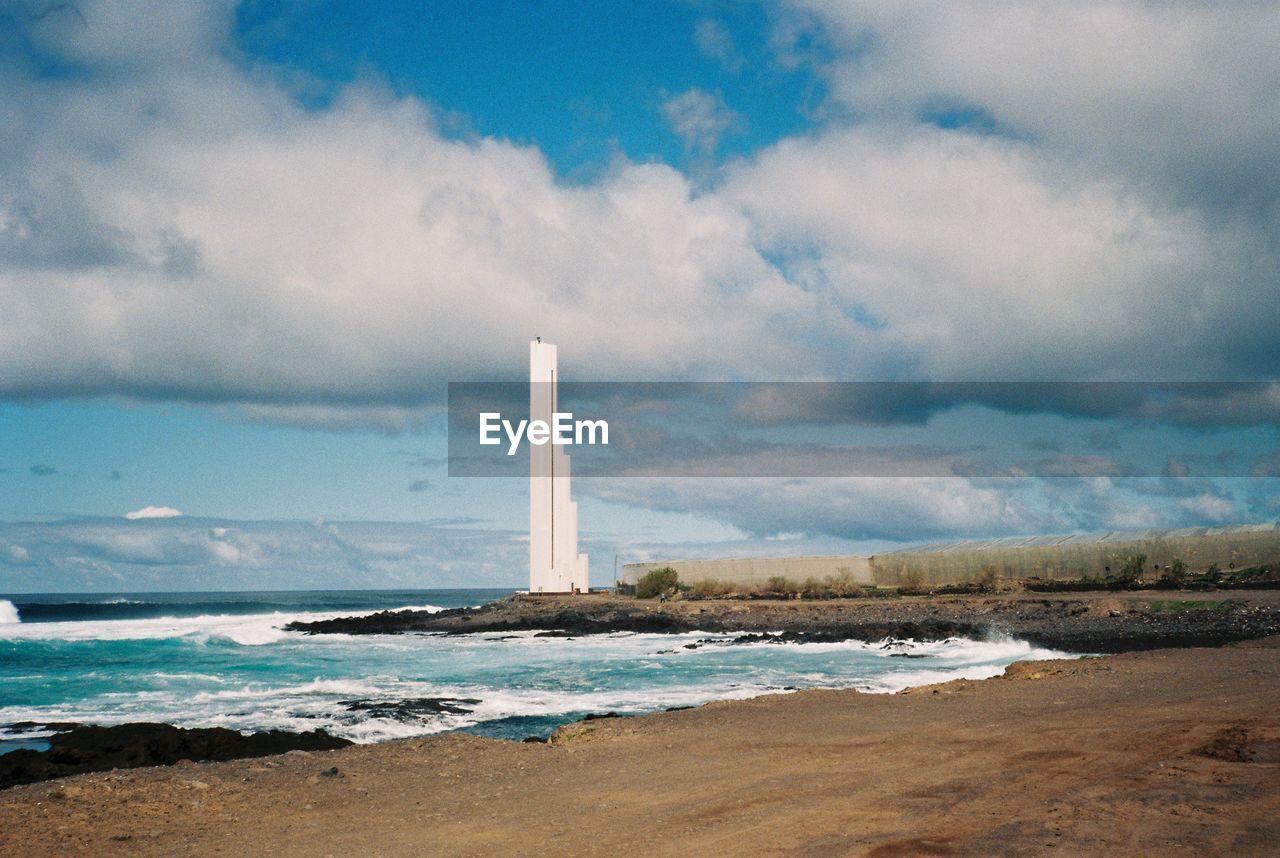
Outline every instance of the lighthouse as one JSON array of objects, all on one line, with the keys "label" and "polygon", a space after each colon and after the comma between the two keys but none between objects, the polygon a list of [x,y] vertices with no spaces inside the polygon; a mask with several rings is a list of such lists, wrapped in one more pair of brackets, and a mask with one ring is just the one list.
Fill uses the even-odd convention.
[{"label": "lighthouse", "polygon": [[[530,593],[555,593],[588,592],[588,557],[578,552],[578,521],[577,504],[570,499],[570,458],[563,445],[548,443],[530,447]],[[557,347],[536,337],[530,344],[530,423],[542,421],[551,426],[557,409]]]}]

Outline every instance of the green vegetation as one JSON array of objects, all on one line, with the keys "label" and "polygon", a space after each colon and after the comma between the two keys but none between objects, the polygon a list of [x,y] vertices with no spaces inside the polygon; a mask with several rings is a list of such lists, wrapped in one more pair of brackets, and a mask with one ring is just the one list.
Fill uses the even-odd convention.
[{"label": "green vegetation", "polygon": [[688,593],[690,597],[705,599],[723,597],[735,591],[732,584],[714,579],[705,579],[696,582],[690,586]]},{"label": "green vegetation", "polygon": [[1120,568],[1114,579],[1115,583],[1122,588],[1130,588],[1135,587],[1140,583],[1147,559],[1147,554],[1135,554],[1126,559]]},{"label": "green vegetation", "polygon": [[860,583],[850,569],[841,569],[837,574],[819,578],[813,575],[801,581],[783,576],[773,576],[759,584],[738,584],[716,579],[704,579],[687,586],[681,584],[677,585],[687,598],[698,599],[730,598],[741,599],[756,599],[773,598],[820,600],[854,597],[890,596],[895,591],[883,591]]},{"label": "green vegetation", "polygon": [[767,582],[767,587],[769,591],[777,594],[790,595],[799,593],[801,588],[789,579],[784,576],[771,576]]},{"label": "green vegetation", "polygon": [[585,737],[596,731],[596,727],[588,726],[574,730],[564,730],[555,734],[551,737],[551,741],[556,744],[561,744]]},{"label": "green vegetation", "polygon": [[861,593],[864,588],[856,579],[852,571],[847,568],[840,568],[837,576],[829,576],[825,581],[826,588],[834,597],[846,597]]},{"label": "green vegetation", "polygon": [[650,571],[640,578],[636,586],[636,597],[641,598],[653,598],[663,594],[670,594],[675,592],[679,586],[678,575],[675,569],[668,567],[662,567]]},{"label": "green vegetation", "polygon": [[[1270,569],[1273,574],[1260,580],[1272,580],[1280,569],[1280,527],[1255,530],[1232,530],[1203,534],[1124,540],[1070,540],[1061,544],[1037,544],[1024,547],[958,548],[936,551],[927,550],[894,552],[875,556],[870,566],[876,584],[882,587],[899,587],[902,573],[910,567],[920,570],[926,589],[935,590],[942,584],[979,583],[984,566],[994,567],[1001,582],[1035,579],[1042,581],[1082,580],[1095,575],[1113,578],[1112,586],[1123,590],[1124,585],[1114,581],[1115,574],[1130,556],[1142,554],[1146,556],[1146,577],[1159,579],[1179,558],[1185,565],[1188,586],[1198,583],[1215,583],[1212,576],[1202,580],[1201,573],[1215,561],[1220,567],[1223,580],[1240,581],[1242,569]],[[1161,581],[1161,586],[1173,586],[1170,582]]]},{"label": "green vegetation", "polygon": [[[879,587],[860,582],[849,568],[840,568],[837,574],[823,577],[810,576],[800,580],[777,574],[756,585],[721,579],[704,579],[688,584],[679,581],[676,571],[669,567],[651,570],[633,588],[639,598],[678,593],[690,599],[791,599],[822,600],[844,598],[871,598],[926,593],[941,595],[995,592],[1002,586],[1021,586],[1029,592],[1072,592],[1140,589],[1203,590],[1221,586],[1265,586],[1276,579],[1274,564],[1259,565],[1224,573],[1215,563],[1197,575],[1181,557],[1172,557],[1164,567],[1148,567],[1149,554],[1136,553],[1094,572],[1084,572],[1074,579],[1051,575],[1018,581],[1009,579],[1009,568],[992,563],[983,564],[965,583],[938,585],[926,570],[913,564],[900,565],[889,582],[881,578]],[[1198,610],[1196,602],[1181,610]]]},{"label": "green vegetation", "polygon": [[1182,586],[1186,579],[1187,573],[1186,564],[1180,559],[1176,559],[1165,569],[1162,580],[1166,583],[1176,587]]},{"label": "green vegetation", "polygon": [[1084,592],[1111,589],[1118,589],[1113,579],[1106,579],[1095,576],[1083,576],[1077,579],[1055,580],[1034,580],[1023,583],[1024,589],[1033,592]]}]

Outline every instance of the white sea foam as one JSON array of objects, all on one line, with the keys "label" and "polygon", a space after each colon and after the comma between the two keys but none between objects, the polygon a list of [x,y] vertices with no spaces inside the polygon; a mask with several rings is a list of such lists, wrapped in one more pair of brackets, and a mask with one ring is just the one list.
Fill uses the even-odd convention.
[{"label": "white sea foam", "polygon": [[[637,713],[816,687],[885,692],[950,679],[995,676],[1011,661],[1069,656],[1012,639],[771,644],[715,645],[733,636],[690,633],[673,635],[625,633],[571,638],[539,637],[533,632],[447,636],[309,636],[288,634],[278,628],[290,619],[319,619],[333,614],[268,615],[25,625],[0,632],[0,639],[15,631],[65,639],[71,627],[82,627],[78,640],[188,637],[210,646],[189,650],[192,664],[158,665],[130,680],[84,672],[75,677],[94,689],[81,698],[47,706],[5,706],[0,692],[0,721],[75,721],[109,724],[148,719],[186,726],[224,726],[241,730],[322,728],[359,743],[420,735],[523,716],[566,719],[583,712]],[[469,712],[384,715],[351,705],[352,701],[396,702],[417,698],[470,698]],[[279,640],[281,646],[237,654],[224,643],[237,638],[243,641]],[[262,669],[224,675],[208,674],[210,666],[257,663]],[[700,640],[713,642],[689,651],[683,645]]]},{"label": "white sea foam", "polygon": [[[731,645],[734,649],[785,650],[815,654],[819,653],[856,652],[882,658],[933,658],[957,665],[994,661],[1033,660],[1074,657],[1068,653],[1036,647],[1029,642],[1009,637],[1002,637],[980,640],[965,638],[952,638],[930,641],[887,639],[876,642],[849,640],[833,642],[761,641],[739,644],[734,643],[731,634],[712,638],[712,645],[678,651],[681,655],[694,656],[711,654],[724,649],[714,644]],[[708,639],[707,635],[697,635],[700,642]]]},{"label": "white sea foam", "polygon": [[15,624],[21,623],[18,611],[16,607],[11,601],[5,600],[0,600],[0,625]]},{"label": "white sea foam", "polygon": [[226,683],[225,679],[217,675],[205,673],[181,672],[174,673],[170,672],[157,671],[149,674],[150,677],[163,680],[182,681],[194,681],[218,683]]},{"label": "white sea foam", "polygon": [[[61,720],[111,724],[137,720],[160,721],[183,726],[224,726],[241,730],[264,729],[310,730],[319,727],[359,743],[443,732],[495,720],[521,716],[567,717],[574,713],[611,711],[635,713],[659,710],[671,706],[692,706],[719,699],[740,699],[782,690],[777,686],[719,681],[695,682],[658,688],[641,686],[573,690],[495,687],[466,683],[439,683],[373,674],[361,679],[316,679],[309,682],[282,685],[254,684],[183,695],[168,691],[108,692],[93,699],[55,707],[0,707],[0,720]],[[375,717],[366,710],[351,710],[351,700],[392,702],[423,697],[479,700],[465,713],[427,713],[414,717]]]},{"label": "white sea foam", "polygon": [[[309,622],[340,617],[369,615],[378,611],[299,612],[234,615],[207,615],[188,617],[165,617],[141,619],[63,621],[42,623],[19,623],[16,610],[10,602],[0,601],[0,639],[87,641],[92,640],[151,640],[173,638],[190,638],[201,640],[222,638],[247,647],[273,643],[296,633],[285,631],[283,627],[292,621]],[[440,611],[438,606],[415,606],[411,610]],[[6,622],[5,605],[13,614]]]},{"label": "white sea foam", "polygon": [[196,703],[223,700],[257,700],[268,699],[289,700],[313,695],[333,697],[356,698],[382,694],[386,689],[376,683],[352,679],[317,679],[310,682],[276,687],[265,685],[247,685],[240,688],[198,693],[190,697],[191,702]]},{"label": "white sea foam", "polygon": [[1073,657],[1067,653],[1035,646],[1029,642],[1005,636],[980,640],[965,638],[951,638],[935,641],[887,640],[873,646],[878,654],[890,656],[896,653],[919,657],[929,657],[957,663],[969,663],[995,661],[1036,660]]}]

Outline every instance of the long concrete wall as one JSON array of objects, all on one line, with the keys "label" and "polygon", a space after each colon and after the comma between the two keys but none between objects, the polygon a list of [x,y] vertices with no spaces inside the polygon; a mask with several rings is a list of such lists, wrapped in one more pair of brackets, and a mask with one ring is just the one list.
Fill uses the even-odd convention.
[{"label": "long concrete wall", "polygon": [[847,573],[859,584],[873,584],[873,579],[870,558],[859,556],[811,556],[677,561],[625,564],[621,578],[624,584],[635,584],[639,578],[653,569],[667,567],[675,569],[682,583],[691,585],[704,580],[746,585],[765,583],[770,577],[781,576],[800,582],[811,577],[821,580],[828,577],[840,577]]},{"label": "long concrete wall", "polygon": [[1035,577],[1049,580],[1107,576],[1118,573],[1125,562],[1134,555],[1146,555],[1143,577],[1154,579],[1178,559],[1195,575],[1214,564],[1225,571],[1280,563],[1280,530],[1271,526],[1251,530],[1237,529],[1196,533],[1175,532],[1139,538],[1130,535],[1081,541],[1065,536],[1057,543],[1014,546],[1003,544],[987,548],[958,548],[897,552],[874,557],[872,563],[875,583],[884,586],[896,586],[913,577],[927,586],[975,581],[989,570],[998,578],[1022,579]]},{"label": "long concrete wall", "polygon": [[1241,527],[1119,534],[1102,534],[994,540],[990,543],[964,542],[870,556],[783,557],[651,562],[624,565],[621,582],[633,585],[643,575],[654,568],[675,568],[681,582],[690,585],[709,580],[729,584],[754,585],[779,575],[801,584],[808,578],[822,579],[850,574],[857,583],[892,587],[908,583],[929,586],[973,582],[992,574],[999,579],[1072,579],[1113,575],[1132,556],[1145,554],[1144,577],[1154,579],[1178,559],[1195,575],[1215,564],[1224,571],[1280,564],[1280,524]]}]

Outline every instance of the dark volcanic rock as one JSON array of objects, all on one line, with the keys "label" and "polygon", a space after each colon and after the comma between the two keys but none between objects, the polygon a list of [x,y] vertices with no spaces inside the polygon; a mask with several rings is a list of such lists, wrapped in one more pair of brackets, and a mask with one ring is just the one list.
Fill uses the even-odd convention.
[{"label": "dark volcanic rock", "polygon": [[441,714],[466,714],[472,712],[472,707],[482,701],[472,698],[411,698],[399,700],[369,701],[365,700],[341,701],[348,711],[363,711],[376,718],[389,718],[402,721],[416,720],[420,715]]},{"label": "dark volcanic rock", "polygon": [[[1108,653],[1176,646],[1211,646],[1280,633],[1280,607],[1272,603],[1252,605],[1245,598],[1191,604],[1171,597],[1164,609],[1126,594],[1093,593],[1039,598],[1015,595],[892,597],[811,602],[706,600],[667,603],[605,596],[553,597],[512,596],[475,609],[458,609],[434,613],[406,611],[288,625],[300,632],[361,634],[514,632],[535,631],[552,638],[615,632],[681,633],[688,632],[743,633],[735,643],[869,641],[889,639],[938,640],[954,637],[984,638],[1008,635],[1042,646],[1072,652]],[[684,645],[693,649],[711,642],[702,641]]]},{"label": "dark volcanic rock", "polygon": [[319,730],[301,733],[274,730],[245,735],[226,728],[185,729],[157,723],[133,723],[109,727],[79,726],[48,738],[51,748],[47,751],[19,750],[0,756],[0,789],[87,772],[170,764],[183,760],[200,761],[221,761],[278,754],[293,750],[329,750],[347,746],[352,743]]},{"label": "dark volcanic rock", "polygon": [[394,634],[420,632],[440,632],[452,634],[499,632],[537,631],[549,636],[565,636],[626,631],[635,632],[672,633],[696,630],[702,626],[686,618],[662,611],[635,610],[602,600],[584,605],[582,609],[525,601],[511,597],[477,608],[453,609],[435,612],[409,610],[310,622],[292,622],[285,629],[313,634],[331,633],[354,634]]}]

